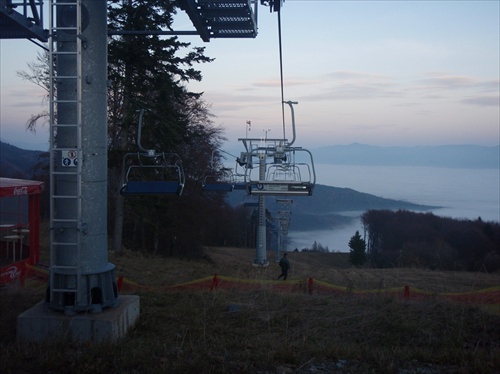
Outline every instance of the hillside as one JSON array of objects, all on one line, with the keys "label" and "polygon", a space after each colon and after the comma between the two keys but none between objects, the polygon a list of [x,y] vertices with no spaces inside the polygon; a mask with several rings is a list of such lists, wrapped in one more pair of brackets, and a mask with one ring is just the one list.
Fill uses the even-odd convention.
[{"label": "hillside", "polygon": [[25,150],[4,142],[0,142],[0,176],[5,177],[23,179],[32,179],[34,176],[39,175],[40,169],[48,164],[47,152]]},{"label": "hillside", "polygon": [[[294,230],[302,231],[313,230],[329,229],[336,226],[348,223],[367,210],[374,209],[423,211],[433,209],[434,207],[378,197],[373,195],[356,191],[352,189],[327,186],[323,185],[316,185],[312,196],[301,196],[292,198],[293,204],[285,209],[291,211],[292,215]],[[249,200],[243,191],[234,191],[228,194],[227,198],[230,204],[234,206],[238,206]],[[277,203],[275,198],[266,198],[266,207],[270,212],[274,213],[284,209],[282,206]]]},{"label": "hillside", "polygon": [[[44,345],[16,342],[16,316],[44,299],[46,282],[30,278],[23,288],[11,287],[0,288],[3,302],[0,306],[0,373],[216,373],[227,374],[288,373],[292,374],[327,373],[498,373],[500,362],[500,321],[497,304],[479,305],[449,301],[447,295],[483,295],[483,290],[498,285],[498,275],[485,273],[428,271],[415,269],[369,269],[347,268],[339,263],[339,254],[291,253],[292,271],[287,282],[274,280],[279,271],[275,262],[265,269],[251,266],[254,250],[230,248],[207,248],[207,259],[200,261],[185,261],[169,258],[143,256],[139,251],[126,251],[120,256],[110,253],[110,262],[116,265],[116,272],[130,288],[120,294],[132,293],[140,296],[140,317],[125,339],[114,342],[74,344],[65,339],[53,339]],[[220,288],[210,291],[210,281],[202,288],[190,288],[194,281],[203,278],[211,280],[215,273],[220,276]],[[249,290],[224,287],[227,281],[258,285]],[[333,288],[348,291],[325,294],[317,292],[323,281]],[[306,277],[315,277],[314,292],[305,292]],[[410,286],[410,301],[401,297],[404,285]],[[414,298],[417,289],[423,290],[427,296]],[[182,283],[187,287],[172,289],[168,286]]]}]

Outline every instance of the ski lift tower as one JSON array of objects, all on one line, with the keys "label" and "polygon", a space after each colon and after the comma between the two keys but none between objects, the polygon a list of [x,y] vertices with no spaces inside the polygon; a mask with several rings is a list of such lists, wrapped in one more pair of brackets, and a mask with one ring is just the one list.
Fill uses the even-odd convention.
[{"label": "ski lift tower", "polygon": [[293,137],[292,141],[282,138],[273,139],[245,138],[237,139],[243,143],[245,151],[240,154],[239,162],[245,169],[244,181],[248,195],[256,195],[258,199],[258,222],[256,254],[253,264],[255,266],[266,267],[270,264],[267,259],[266,203],[265,196],[272,196],[288,197],[297,196],[311,196],[316,182],[316,177],[312,153],[305,148],[293,146],[296,139],[295,120],[293,105],[297,102],[288,101],[283,104],[288,104],[291,111]]},{"label": "ski lift tower", "polygon": [[[18,339],[28,341],[43,341],[62,333],[68,338],[78,341],[115,339],[123,336],[139,316],[139,298],[135,296],[119,297],[115,278],[114,265],[108,262],[106,209],[107,203],[107,86],[107,40],[108,34],[106,1],[86,0],[49,0],[49,30],[43,27],[43,0],[0,0],[0,38],[7,39],[27,38],[36,43],[49,41],[50,69],[50,112],[51,116],[50,141],[50,229],[51,233],[50,274],[46,300],[18,316]],[[135,30],[112,34],[200,35],[207,43],[212,38],[228,38],[255,37],[257,33],[257,0],[178,0],[177,4],[188,13],[196,29],[192,31]],[[282,0],[261,0],[261,4],[270,6],[275,10],[281,6]],[[81,311],[85,315],[74,318]]]},{"label": "ski lift tower", "polygon": [[[105,1],[78,0],[52,0],[48,1],[49,13],[49,27],[46,31],[43,26],[43,0],[0,0],[0,37],[5,38],[27,38],[49,43],[50,115],[50,265],[46,299],[17,317],[17,339],[25,341],[41,341],[63,334],[76,341],[105,340],[122,337],[138,316],[139,297],[126,297],[119,299],[113,264],[108,263],[107,236],[107,69],[107,10]],[[112,311],[103,318],[94,318],[95,314],[103,312],[104,307]],[[72,318],[80,312],[86,312],[82,318]]]}]

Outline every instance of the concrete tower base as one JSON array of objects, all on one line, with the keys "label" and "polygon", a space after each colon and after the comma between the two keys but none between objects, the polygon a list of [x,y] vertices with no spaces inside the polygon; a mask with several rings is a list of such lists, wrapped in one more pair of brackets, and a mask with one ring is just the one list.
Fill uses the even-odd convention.
[{"label": "concrete tower base", "polygon": [[73,316],[68,316],[61,312],[48,308],[44,300],[17,317],[17,340],[23,342],[41,342],[51,339],[63,339],[75,342],[100,342],[108,340],[116,340],[125,337],[128,331],[138,319],[140,312],[140,297],[135,295],[119,296],[118,307],[104,309],[99,313],[79,313]]}]

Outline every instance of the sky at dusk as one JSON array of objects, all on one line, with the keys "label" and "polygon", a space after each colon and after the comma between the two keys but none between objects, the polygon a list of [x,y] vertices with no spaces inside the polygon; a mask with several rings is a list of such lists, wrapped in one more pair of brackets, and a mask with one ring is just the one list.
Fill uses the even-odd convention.
[{"label": "sky at dusk", "polygon": [[[401,146],[459,144],[498,145],[500,140],[500,1],[314,1],[286,0],[281,13],[282,27],[284,89],[285,100],[299,101],[295,108],[297,128],[296,146],[315,148],[326,145],[358,143]],[[246,122],[252,122],[250,137],[263,137],[266,130],[271,138],[283,138],[277,14],[260,5],[258,16],[259,33],[256,39],[212,39],[209,44],[196,37],[180,37],[194,45],[206,47],[205,55],[215,58],[215,62],[195,67],[202,71],[203,82],[189,84],[190,91],[204,92],[204,100],[211,105],[214,125],[224,127],[229,149],[233,148],[239,138],[246,137]],[[40,48],[25,40],[1,40],[0,45],[0,138],[11,143],[27,142],[44,144],[47,129],[40,128],[37,136],[26,132],[23,127],[31,114],[41,112],[43,91],[16,77],[16,70],[27,70],[26,64],[34,60]],[[180,14],[173,25],[176,30],[192,29],[189,19]],[[289,111],[286,107],[286,138],[291,138]]]}]

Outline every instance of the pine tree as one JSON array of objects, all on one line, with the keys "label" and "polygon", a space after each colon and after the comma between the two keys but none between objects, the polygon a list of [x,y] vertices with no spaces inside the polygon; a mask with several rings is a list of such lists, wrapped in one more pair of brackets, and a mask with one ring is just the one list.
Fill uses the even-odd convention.
[{"label": "pine tree", "polygon": [[317,241],[314,241],[314,242],[311,249],[312,252],[317,252],[318,250],[318,245]]},{"label": "pine tree", "polygon": [[[204,63],[210,63],[214,59],[204,56],[204,47],[194,47],[178,38],[157,35],[157,31],[171,29],[173,18],[176,13],[176,3],[160,0],[108,0],[108,30],[117,32],[108,38],[108,152],[109,222],[113,239],[113,250],[118,253],[122,250],[122,236],[129,246],[139,249],[150,247],[154,253],[163,247],[169,255],[181,250],[184,256],[201,242],[220,242],[235,235],[228,230],[235,221],[235,214],[222,194],[202,195],[201,182],[207,172],[221,176],[224,165],[220,147],[225,140],[222,128],[213,126],[210,106],[201,99],[203,94],[189,91],[187,84],[192,81],[202,81],[202,73],[193,66]],[[169,199],[154,197],[140,197],[129,199],[127,205],[119,193],[123,180],[123,154],[137,151],[138,123],[138,112],[141,108],[147,110],[140,140],[145,148],[159,151],[174,152],[180,156],[186,175],[186,183],[183,196],[176,199]],[[40,56],[30,67],[31,73],[18,72],[19,76],[48,90],[50,78],[48,53]],[[48,112],[44,111],[28,120],[28,129],[35,130],[38,121],[46,118]],[[224,215],[226,220],[213,218]],[[130,32],[122,35],[118,31]],[[137,34],[132,31],[144,31]]]},{"label": "pine tree", "polygon": [[350,261],[352,265],[357,266],[361,266],[365,263],[366,259],[366,244],[365,240],[360,237],[359,231],[356,231],[355,235],[350,239],[348,245],[350,249]]},{"label": "pine tree", "polygon": [[[154,237],[154,253],[157,248],[156,243],[169,243],[175,236],[177,245],[175,249],[179,249],[184,235],[192,239],[193,235],[179,234],[188,231],[185,225],[196,223],[199,232],[205,232],[199,220],[205,217],[201,210],[210,204],[199,202],[200,197],[193,195],[193,185],[209,168],[209,164],[220,164],[220,155],[214,151],[220,144],[222,137],[220,129],[213,128],[207,105],[201,99],[202,94],[188,91],[186,82],[202,80],[201,72],[192,67],[196,64],[212,62],[211,58],[204,56],[204,48],[190,48],[190,43],[182,42],[176,37],[162,37],[155,35],[154,31],[170,29],[175,11],[173,3],[157,0],[114,0],[108,2],[109,30],[150,30],[151,34],[114,36],[109,39],[108,59],[109,95],[109,155],[110,195],[113,199],[112,207],[114,211],[113,249],[118,253],[121,249],[122,230],[125,225],[132,226],[141,248],[148,245],[138,238],[148,232],[148,237]],[[145,116],[146,124],[143,129],[142,144],[149,149],[179,153],[185,168],[189,168],[185,191],[189,193],[190,199],[172,199],[142,198],[139,204],[124,205],[124,200],[117,192],[121,183],[121,161],[125,152],[137,150],[137,109],[148,109],[150,114]],[[170,254],[174,254],[174,248],[166,245]],[[192,249],[195,244],[183,245]],[[193,218],[194,212],[199,213]]]}]

